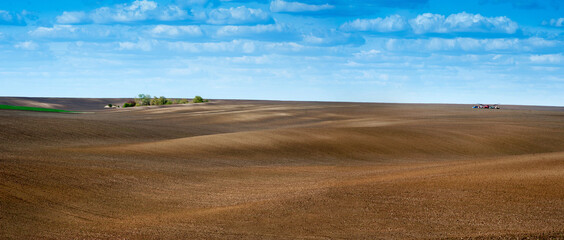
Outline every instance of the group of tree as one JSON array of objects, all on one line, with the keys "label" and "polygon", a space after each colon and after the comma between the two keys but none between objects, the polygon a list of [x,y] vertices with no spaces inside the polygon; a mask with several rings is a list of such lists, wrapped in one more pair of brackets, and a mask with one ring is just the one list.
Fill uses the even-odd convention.
[{"label": "group of tree", "polygon": [[200,96],[196,96],[191,100],[186,99],[184,98],[180,98],[170,99],[163,96],[158,97],[154,96],[153,98],[148,94],[139,94],[135,100],[130,100],[124,103],[123,107],[145,106],[156,105],[166,105],[177,104],[200,103],[207,102],[209,101],[204,99]]}]

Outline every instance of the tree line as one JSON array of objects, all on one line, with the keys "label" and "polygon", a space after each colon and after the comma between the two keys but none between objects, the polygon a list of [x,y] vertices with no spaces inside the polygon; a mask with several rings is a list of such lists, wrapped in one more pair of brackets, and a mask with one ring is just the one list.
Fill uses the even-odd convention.
[{"label": "tree line", "polygon": [[123,107],[145,106],[156,105],[165,105],[178,104],[199,103],[208,102],[208,100],[204,99],[200,96],[196,96],[191,100],[183,98],[178,98],[170,99],[163,96],[158,97],[156,96],[152,97],[148,94],[139,94],[138,97],[128,101],[124,103]]}]

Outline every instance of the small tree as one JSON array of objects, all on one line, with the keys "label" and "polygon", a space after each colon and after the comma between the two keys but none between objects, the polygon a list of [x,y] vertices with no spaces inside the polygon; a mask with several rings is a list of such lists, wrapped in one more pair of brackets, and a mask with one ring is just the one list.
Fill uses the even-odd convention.
[{"label": "small tree", "polygon": [[151,95],[147,94],[139,94],[137,99],[136,99],[140,106],[145,106],[151,105]]},{"label": "small tree", "polygon": [[108,103],[108,107],[110,107],[110,108],[114,106],[110,103],[109,105]]},{"label": "small tree", "polygon": [[169,101],[166,97],[162,96],[160,96],[158,100],[158,105],[165,105],[169,103]]},{"label": "small tree", "polygon": [[194,103],[200,103],[204,102],[203,98],[200,96],[195,96],[192,101]]},{"label": "small tree", "polygon": [[156,96],[152,99],[151,100],[150,104],[153,105],[165,105],[169,103],[169,101],[166,97],[162,96],[158,98]]}]

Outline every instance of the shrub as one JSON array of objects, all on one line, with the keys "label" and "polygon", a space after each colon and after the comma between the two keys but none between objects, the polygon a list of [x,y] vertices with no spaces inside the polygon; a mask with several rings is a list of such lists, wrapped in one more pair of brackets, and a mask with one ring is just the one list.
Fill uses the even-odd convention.
[{"label": "shrub", "polygon": [[132,107],[136,106],[136,102],[134,100],[130,100],[126,102],[125,102],[123,106],[124,108],[128,107]]},{"label": "shrub", "polygon": [[200,103],[204,102],[203,98],[200,96],[195,96],[192,101],[194,103]]},{"label": "shrub", "polygon": [[190,102],[186,99],[174,99],[172,102],[171,100],[172,104],[186,104]]},{"label": "shrub", "polygon": [[110,108],[114,106],[110,103],[109,105],[108,103],[108,107],[110,107]]}]

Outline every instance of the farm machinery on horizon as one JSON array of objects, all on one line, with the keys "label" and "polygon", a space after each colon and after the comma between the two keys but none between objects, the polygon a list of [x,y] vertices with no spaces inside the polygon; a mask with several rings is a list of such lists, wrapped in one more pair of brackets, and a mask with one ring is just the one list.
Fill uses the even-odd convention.
[{"label": "farm machinery on horizon", "polygon": [[476,105],[475,105],[471,108],[480,109],[500,109],[499,105],[495,104],[496,105],[490,105],[478,104]]}]

